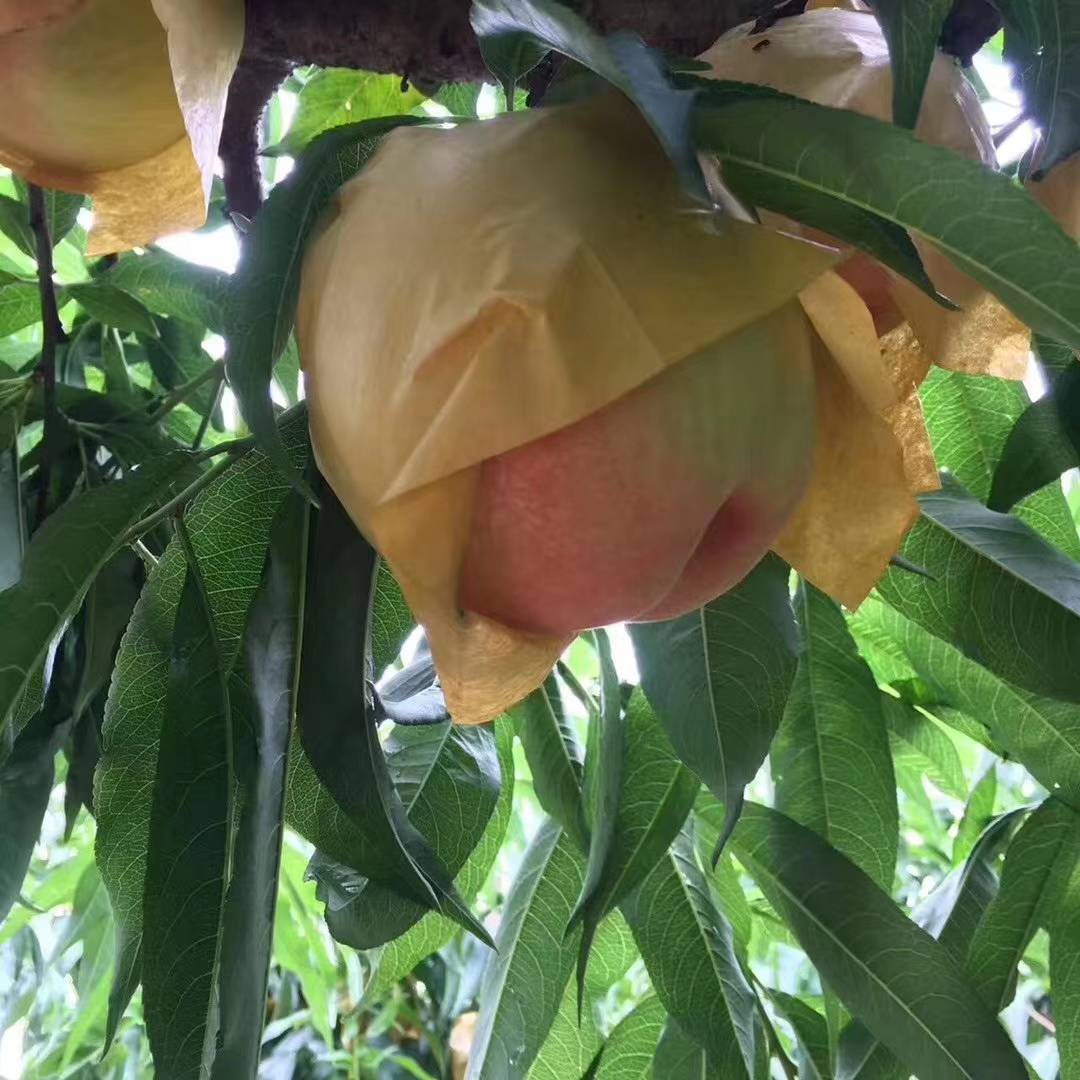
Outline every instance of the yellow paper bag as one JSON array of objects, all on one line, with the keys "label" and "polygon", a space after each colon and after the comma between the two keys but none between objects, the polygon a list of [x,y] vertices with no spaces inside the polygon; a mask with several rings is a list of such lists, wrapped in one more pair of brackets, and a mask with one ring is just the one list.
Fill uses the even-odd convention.
[{"label": "yellow paper bag", "polygon": [[[570,637],[527,634],[458,607],[460,569],[470,535],[478,470],[483,461],[568,427],[645,385],[677,374],[739,419],[739,383],[767,371],[773,394],[806,387],[798,414],[813,417],[809,328],[794,298],[833,262],[832,252],[755,226],[709,219],[685,200],[674,172],[638,113],[620,97],[608,97],[445,130],[401,129],[388,136],[369,167],[337,195],[335,215],[306,254],[297,324],[314,448],[322,471],[360,528],[387,559],[428,636],[452,714],[458,723],[487,721],[540,683]],[[763,417],[749,427],[764,453],[782,435]]]},{"label": "yellow paper bag", "polygon": [[0,161],[34,184],[93,195],[95,218],[87,252],[100,254],[148,243],[160,235],[195,228],[204,223],[227,93],[243,40],[243,0],[10,0],[0,8]]}]

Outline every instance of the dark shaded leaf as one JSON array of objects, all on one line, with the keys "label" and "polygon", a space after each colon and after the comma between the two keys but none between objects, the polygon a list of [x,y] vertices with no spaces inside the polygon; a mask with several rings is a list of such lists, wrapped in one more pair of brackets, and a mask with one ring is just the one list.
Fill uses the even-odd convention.
[{"label": "dark shaded leaf", "polygon": [[4,823],[0,833],[0,924],[6,917],[19,896],[34,847],[38,840],[54,779],[54,762],[56,754],[63,742],[69,725],[48,708],[39,711],[19,734],[7,758],[0,767],[0,819]]},{"label": "dark shaded leaf", "polygon": [[635,690],[627,706],[625,759],[623,787],[617,810],[611,848],[600,880],[587,905],[596,924],[640,884],[663,857],[683,826],[700,788],[698,777],[676,759],[669,742],[641,690]]},{"label": "dark shaded leaf", "polygon": [[998,7],[1006,20],[1005,59],[1016,67],[1027,108],[1035,117],[1042,131],[1036,178],[1041,176],[1080,148],[1080,12],[1067,0],[999,0]]},{"label": "dark shaded leaf", "polygon": [[369,611],[375,588],[379,560],[327,485],[321,487],[322,508],[314,526],[308,569],[297,713],[300,742],[318,778],[366,841],[365,857],[355,868],[425,908],[439,909],[485,940],[487,936],[455,891],[450,877],[419,830],[411,823],[391,779],[378,736],[370,683]]},{"label": "dark shaded leaf", "polygon": [[654,1058],[652,1076],[658,1080],[661,1076],[667,1080],[728,1080],[712,1062],[708,1061],[704,1048],[687,1034],[675,1020],[669,1017],[663,1029]]},{"label": "dark shaded leaf", "polygon": [[[1022,383],[990,376],[970,375],[933,368],[919,390],[936,459],[940,467],[948,469],[975,498],[984,503],[992,498],[993,488],[1015,426],[1032,404]],[[1060,485],[1054,485],[1043,490],[1035,490],[1016,507],[1015,514],[1057,547],[1074,558],[1080,558],[1080,542],[1072,515]]]},{"label": "dark shaded leaf", "polygon": [[1026,1078],[1021,1058],[946,949],[908,919],[866,875],[812,832],[768,807],[748,804],[733,837],[736,854],[789,924],[818,970],[851,1011],[913,1071],[925,1078]]},{"label": "dark shaded leaf", "polygon": [[98,280],[67,286],[67,295],[78,303],[92,318],[105,325],[126,332],[134,332],[157,336],[157,329],[152,316],[144,304],[130,294],[104,281]]},{"label": "dark shaded leaf", "polygon": [[913,129],[918,119],[926,85],[937,50],[937,42],[952,5],[951,0],[878,0],[874,10],[888,44],[893,78],[893,123]]},{"label": "dark shaded leaf", "polygon": [[143,907],[142,973],[144,1014],[158,1077],[206,1076],[214,1059],[220,1017],[218,993],[226,886],[232,843],[232,723],[226,679],[202,574],[191,551],[174,627],[165,710],[151,814]]},{"label": "dark shaded leaf", "polygon": [[753,1077],[757,1041],[763,1037],[758,1027],[756,1000],[734,953],[730,926],[712,902],[707,880],[697,859],[692,832],[688,829],[679,837],[638,889],[623,904],[623,911],[631,927],[654,988],[669,1015],[706,1049],[723,1077]]},{"label": "dark shaded leaf", "polygon": [[553,49],[601,76],[628,96],[643,114],[678,171],[687,192],[703,203],[712,204],[693,143],[691,126],[695,91],[675,88],[661,53],[646,46],[639,37],[623,30],[605,38],[594,32],[574,10],[554,0],[473,0],[470,19],[486,63],[511,96],[514,84]]},{"label": "dark shaded leaf", "polygon": [[[503,716],[495,722],[495,733],[501,779],[501,786],[495,809],[479,842],[455,879],[455,885],[463,899],[470,903],[489,875],[503,842],[511,815],[514,784],[513,731],[511,722]],[[398,980],[414,968],[419,961],[446,945],[459,931],[457,924],[435,912],[428,912],[416,925],[375,952],[368,954],[373,963],[373,970],[365,988],[365,997],[374,999],[384,994]]]},{"label": "dark shaded leaf", "polygon": [[529,763],[537,798],[542,808],[550,815],[585,849],[589,832],[585,824],[581,790],[583,777],[582,751],[573,728],[565,716],[560,688],[553,674],[537,689],[511,710],[519,737]]},{"label": "dark shaded leaf", "polygon": [[898,833],[896,789],[886,727],[880,705],[881,694],[868,667],[860,657],[838,604],[804,581],[795,597],[802,642],[798,668],[785,714],[770,751],[777,809],[812,829],[861,868],[883,889],[891,888],[895,868]]},{"label": "dark shaded leaf", "polygon": [[1080,1073],[1080,834],[1074,826],[1069,839],[1058,855],[1053,892],[1053,902],[1048,914],[1050,991],[1052,998],[1062,1080],[1070,1080]]},{"label": "dark shaded leaf", "polygon": [[832,1073],[830,1063],[828,1030],[825,1016],[803,1000],[780,991],[770,990],[768,997],[792,1027],[796,1036],[798,1047],[796,1063],[799,1070],[799,1077],[805,1080],[830,1080]]},{"label": "dark shaded leaf", "polygon": [[[67,236],[76,225],[78,213],[85,203],[85,195],[59,191],[43,187],[42,192],[49,229],[49,234],[54,247]],[[28,187],[23,179],[13,174],[12,180],[23,204],[28,206]],[[35,252],[30,251],[31,257],[35,257]]]},{"label": "dark shaded leaf", "polygon": [[988,503],[993,510],[1006,512],[1020,499],[1057,480],[1064,472],[1080,464],[1080,363],[1074,363],[1067,371],[1061,374],[1044,397],[1030,404],[1011,430],[995,475]]},{"label": "dark shaded leaf", "polygon": [[744,789],[760,768],[782,716],[796,667],[797,633],[788,587],[789,569],[780,559],[770,554],[735,588],[695,612],[667,622],[633,624],[629,627],[641,674],[642,685],[681,760],[699,776],[724,805],[727,813],[726,835],[738,817]]},{"label": "dark shaded leaf", "polygon": [[1019,829],[1007,850],[998,893],[982,916],[970,943],[965,966],[969,976],[990,1008],[998,1013],[1009,1004],[1015,991],[1017,967],[1032,937],[1046,914],[1046,900],[1056,867],[1065,855],[1077,829],[1078,819],[1074,811],[1052,798],[1045,801]]},{"label": "dark shaded leaf", "polygon": [[[117,925],[117,958],[107,1036],[108,1043],[139,978],[143,886],[149,837],[148,823],[165,705],[173,628],[186,570],[186,559],[178,542],[172,542],[150,575],[123,640],[117,657],[104,719],[102,757],[98,770],[96,793],[98,864],[109,892]],[[272,521],[289,488],[263,454],[255,452],[238,461],[188,507],[185,519],[205,577],[225,668],[230,672],[239,654],[248,608],[260,584]],[[284,424],[284,437],[297,466],[306,464],[308,449],[306,414],[299,413]]]},{"label": "dark shaded leaf", "polygon": [[[501,785],[494,730],[490,727],[461,727],[445,723],[417,728],[396,728],[384,743],[388,769],[411,822],[430,843],[435,854],[451,874],[457,876],[480,841],[494,812]],[[395,939],[423,918],[427,909],[374,882],[355,871],[316,853],[309,872],[321,883],[320,895],[327,903],[326,922],[335,939],[358,949],[373,948]]]},{"label": "dark shaded leaf", "polygon": [[380,137],[398,126],[433,122],[430,118],[394,117],[331,129],[313,142],[286,181],[274,188],[243,248],[242,258],[231,288],[225,314],[228,378],[245,420],[262,450],[293,484],[304,487],[282,445],[270,392],[271,375],[292,334],[299,289],[302,255],[312,229],[337,189],[364,167],[378,147]]},{"label": "dark shaded leaf", "polygon": [[580,922],[583,928],[578,964],[579,1002],[583,997],[586,968],[594,934],[608,906],[606,895],[613,867],[609,865],[613,858],[622,799],[627,750],[627,722],[622,706],[621,692],[606,632],[597,629],[593,635],[601,672],[601,706],[590,719],[583,785],[583,802],[589,833],[589,841],[586,870],[581,892],[568,924],[570,930]]},{"label": "dark shaded leaf", "polygon": [[[1080,669],[1074,661],[1080,647],[1080,565],[1053,548],[1016,518],[989,511],[946,477],[943,491],[921,497],[922,516],[908,535],[902,554],[934,573],[933,581],[891,569],[877,586],[886,601],[933,635],[945,639],[997,675],[1035,693],[1080,702]],[[1040,643],[1038,648],[1030,648],[1032,638]]]},{"label": "dark shaded leaf", "polygon": [[10,196],[0,194],[0,232],[6,236],[29,258],[36,259],[36,241],[29,222],[30,211],[26,204]]},{"label": "dark shaded leaf", "polygon": [[299,628],[308,535],[308,506],[296,493],[289,493],[274,519],[263,577],[249,609],[241,650],[241,660],[229,685],[233,719],[234,759],[238,787],[233,869],[225,899],[220,974],[221,1034],[211,1076],[223,1080],[256,1074],[260,1058],[282,841],[285,778],[299,656]]},{"label": "dark shaded leaf", "polygon": [[0,625],[19,627],[19,633],[0,638],[0,730],[5,725],[35,672],[39,670],[50,646],[77,609],[96,574],[117,549],[126,531],[135,524],[152,504],[164,498],[173,483],[188,475],[192,466],[187,456],[175,453],[143,467],[121,481],[85,491],[53,514],[35,535],[26,553],[21,580],[0,595]]},{"label": "dark shaded leaf", "polygon": [[695,131],[700,148],[716,154],[723,161],[725,181],[753,196],[750,201],[820,227],[880,257],[862,233],[841,231],[835,214],[820,222],[814,212],[826,198],[910,231],[935,244],[953,263],[987,288],[1033,329],[1075,346],[1080,345],[1080,249],[1045,209],[1004,175],[991,172],[946,149],[918,141],[910,132],[846,110],[833,109],[739,84],[717,83],[699,99]]}]

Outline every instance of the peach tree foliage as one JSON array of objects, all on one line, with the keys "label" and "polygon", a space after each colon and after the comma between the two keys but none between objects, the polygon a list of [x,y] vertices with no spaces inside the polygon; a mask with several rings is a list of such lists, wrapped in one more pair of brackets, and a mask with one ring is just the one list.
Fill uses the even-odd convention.
[{"label": "peach tree foliage", "polygon": [[[477,125],[477,84],[401,87],[400,79],[342,68],[298,69],[266,109],[261,140],[269,195],[253,220],[229,218],[220,184],[211,191],[208,231],[235,229],[242,255],[235,275],[190,264],[156,246],[102,258],[86,256],[86,199],[0,175],[0,1027],[20,1032],[25,1077],[643,1077],[1080,1078],[1080,830],[1080,544],[1075,469],[1080,459],[1080,249],[1016,180],[1052,182],[1076,164],[1080,7],[1072,0],[1001,1],[1005,49],[1047,151],[1005,178],[910,136],[949,4],[877,5],[895,73],[892,125],[741,83],[703,80],[696,64],[649,50],[629,32],[602,35],[553,0],[476,0],[470,22],[504,104],[526,105],[518,86],[549,52],[571,58],[548,94],[587,95],[608,82],[635,105],[687,200],[707,197],[698,151],[717,157],[734,198],[835,238],[932,294],[928,252],[941,250],[1031,329],[1047,393],[1033,404],[1017,382],[935,368],[918,390],[941,479],[870,598],[850,612],[770,552],[720,597],[662,619],[576,635],[542,684],[488,724],[452,725],[437,668],[401,586],[318,472],[311,449],[294,332],[301,263],[332,199],[400,126],[439,139],[434,105]],[[647,514],[613,505],[582,475],[568,498],[571,521],[612,545]],[[590,545],[578,534],[556,538],[576,600],[588,596]],[[642,430],[657,414],[626,398],[606,419]],[[468,588],[482,594],[485,564],[510,557],[491,537]],[[570,438],[556,472],[598,464]],[[563,632],[588,620],[553,611],[538,616]],[[680,429],[666,414],[652,433],[665,447]]]}]

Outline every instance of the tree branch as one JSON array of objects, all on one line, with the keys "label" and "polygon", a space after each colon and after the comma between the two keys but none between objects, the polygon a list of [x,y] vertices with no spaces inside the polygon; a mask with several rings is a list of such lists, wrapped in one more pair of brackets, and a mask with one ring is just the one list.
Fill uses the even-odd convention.
[{"label": "tree branch", "polygon": [[52,243],[49,220],[44,191],[36,185],[29,184],[28,191],[30,213],[29,223],[35,238],[39,292],[43,331],[42,349],[36,372],[37,377],[41,379],[43,390],[43,426],[41,452],[37,481],[38,487],[35,527],[39,527],[47,514],[56,428],[59,420],[56,399],[56,357],[58,346],[68,340],[59,317],[53,274]]}]

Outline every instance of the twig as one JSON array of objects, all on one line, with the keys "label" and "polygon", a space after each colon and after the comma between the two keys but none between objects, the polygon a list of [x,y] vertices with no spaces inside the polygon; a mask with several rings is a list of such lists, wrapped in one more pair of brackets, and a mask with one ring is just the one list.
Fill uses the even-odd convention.
[{"label": "twig", "polygon": [[223,393],[225,383],[223,378],[218,384],[209,407],[201,418],[200,425],[192,442],[191,447],[192,451],[198,450],[205,436],[213,415],[219,407]]},{"label": "twig", "polygon": [[161,402],[148,418],[151,423],[156,423],[171,411],[184,402],[204,385],[215,378],[220,382],[224,380],[225,372],[223,363],[217,362],[210,366],[204,371],[186,383],[178,387],[162,398]]},{"label": "twig", "polygon": [[68,340],[59,317],[53,275],[52,245],[44,193],[38,185],[30,184],[28,188],[30,213],[29,223],[35,238],[38,280],[43,331],[42,350],[36,373],[43,385],[43,424],[41,458],[39,462],[36,525],[40,526],[47,512],[52,466],[52,454],[58,417],[56,398],[56,354],[59,345]]},{"label": "twig", "polygon": [[1026,110],[1022,110],[1019,114],[1010,121],[994,132],[992,137],[995,149],[999,149],[1004,142],[1030,118]]},{"label": "twig", "polygon": [[172,516],[181,509],[232,465],[232,457],[230,456],[215,464],[175,496],[129,529],[122,539],[122,544],[130,544],[159,523]]}]

